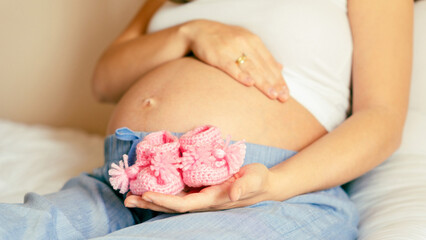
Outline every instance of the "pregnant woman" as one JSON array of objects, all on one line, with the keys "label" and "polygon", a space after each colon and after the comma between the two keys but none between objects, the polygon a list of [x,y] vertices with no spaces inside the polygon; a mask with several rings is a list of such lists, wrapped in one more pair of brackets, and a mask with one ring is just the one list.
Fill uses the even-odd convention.
[{"label": "pregnant woman", "polygon": [[[95,95],[100,101],[118,102],[111,118],[105,143],[106,164],[89,175],[85,174],[69,181],[60,192],[46,196],[28,194],[24,205],[9,208],[10,215],[16,214],[18,208],[28,211],[27,221],[21,226],[22,236],[69,238],[105,237],[109,238],[166,239],[356,239],[357,212],[345,193],[339,186],[365,173],[385,160],[399,145],[407,107],[411,62],[412,20],[412,1],[326,0],[285,0],[281,1],[195,0],[185,4],[154,0],[147,0],[125,31],[113,42],[101,57],[95,70],[93,85]],[[225,136],[229,134],[233,140],[246,139],[247,150],[244,165],[236,175],[224,183],[175,195],[147,192],[141,195],[121,194],[110,187],[108,171],[113,163],[118,163],[130,150],[133,142],[155,131],[166,130],[178,136],[198,126],[207,124],[217,126]],[[123,127],[133,129],[124,135],[115,131]]]}]

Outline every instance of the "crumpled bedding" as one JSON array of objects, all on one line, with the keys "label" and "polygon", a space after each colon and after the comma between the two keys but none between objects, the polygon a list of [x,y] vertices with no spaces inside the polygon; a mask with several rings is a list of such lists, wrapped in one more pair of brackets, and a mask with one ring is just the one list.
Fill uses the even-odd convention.
[{"label": "crumpled bedding", "polygon": [[426,239],[426,114],[414,111],[410,111],[408,114],[402,143],[400,148],[389,158],[379,166],[349,184],[347,188],[349,195],[356,205],[360,213],[359,239],[368,240],[408,239],[413,240],[422,239]]},{"label": "crumpled bedding", "polygon": [[0,202],[23,202],[23,197],[26,192],[35,192],[41,194],[45,194],[59,190],[66,181],[73,177],[78,175],[83,172],[90,172],[95,168],[101,166],[103,162],[103,137],[95,135],[91,135],[77,130],[56,128],[38,125],[32,125],[32,126],[0,119]]}]

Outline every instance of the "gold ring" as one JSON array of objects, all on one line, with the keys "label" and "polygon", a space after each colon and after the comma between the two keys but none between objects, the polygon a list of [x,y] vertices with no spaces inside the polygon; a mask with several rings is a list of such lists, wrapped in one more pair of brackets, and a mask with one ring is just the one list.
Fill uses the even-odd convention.
[{"label": "gold ring", "polygon": [[247,58],[247,57],[244,53],[235,61],[238,65],[242,65],[245,61]]}]

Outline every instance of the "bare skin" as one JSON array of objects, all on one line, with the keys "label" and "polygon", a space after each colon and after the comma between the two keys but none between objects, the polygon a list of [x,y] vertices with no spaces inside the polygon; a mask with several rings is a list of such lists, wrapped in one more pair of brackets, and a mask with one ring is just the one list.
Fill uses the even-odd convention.
[{"label": "bare skin", "polygon": [[244,139],[249,142],[298,151],[326,133],[324,127],[301,105],[292,98],[283,104],[277,101],[271,101],[255,88],[246,87],[235,81],[222,71],[193,58],[186,57],[169,62],[153,70],[138,80],[126,93],[118,104],[111,118],[108,130],[109,135],[120,127],[128,127],[136,131],[156,131],[165,129],[176,132],[185,132],[197,126],[205,124],[211,124],[220,128],[224,136],[229,134],[235,140]]},{"label": "bare skin", "polygon": [[[257,37],[238,27],[206,21],[195,21],[151,34],[144,34],[149,17],[166,0],[149,0],[124,32],[107,50],[99,62],[93,82],[95,96],[104,101],[117,101],[121,98],[110,124],[109,134],[117,127],[126,126],[143,131],[150,131],[164,129],[181,132],[201,124],[215,124],[235,139],[243,138],[251,142],[300,151],[296,155],[270,169],[261,164],[248,164],[227,182],[204,189],[196,193],[183,193],[177,196],[148,192],[140,196],[129,195],[125,201],[125,206],[151,209],[166,212],[184,212],[207,211],[247,206],[261,201],[272,200],[282,201],[297,195],[341,185],[367,172],[385,160],[399,146],[407,108],[411,71],[413,2],[405,0],[386,1],[348,0],[348,14],[353,40],[352,86],[353,90],[352,115],[332,132],[327,133],[303,107],[289,97],[282,77],[276,74],[282,66],[273,59]],[[266,61],[268,67],[239,69],[234,62],[239,53],[229,51],[244,46],[244,52],[249,52]],[[182,59],[191,50],[203,63],[190,59]],[[211,74],[212,79],[199,77],[206,76],[203,72]],[[211,39],[212,31],[216,37]]]}]

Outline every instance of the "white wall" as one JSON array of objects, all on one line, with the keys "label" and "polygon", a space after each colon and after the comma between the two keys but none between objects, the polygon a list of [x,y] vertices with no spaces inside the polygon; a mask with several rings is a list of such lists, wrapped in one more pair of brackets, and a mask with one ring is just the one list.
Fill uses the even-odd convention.
[{"label": "white wall", "polygon": [[46,124],[55,126],[81,128],[90,132],[103,133],[113,106],[97,103],[91,95],[90,82],[93,69],[98,57],[108,44],[120,33],[142,4],[144,0],[42,0],[33,1],[21,0],[0,0],[0,118],[5,118],[20,122]]}]

